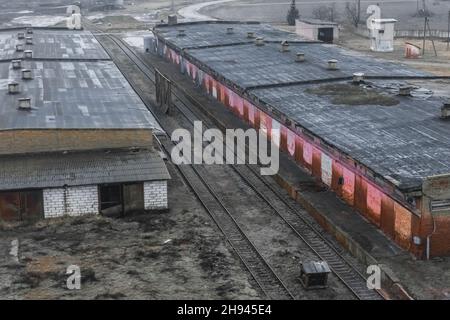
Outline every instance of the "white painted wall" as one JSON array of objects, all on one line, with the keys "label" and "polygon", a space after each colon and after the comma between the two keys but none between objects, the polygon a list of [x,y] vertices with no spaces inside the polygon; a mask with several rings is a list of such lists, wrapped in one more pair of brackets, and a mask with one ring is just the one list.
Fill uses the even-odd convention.
[{"label": "white painted wall", "polygon": [[45,218],[65,216],[65,215],[72,216],[77,216],[87,214],[99,214],[98,207],[99,207],[98,200],[98,190],[96,185],[92,185],[90,186],[60,188],[44,189],[43,194],[44,210]]}]

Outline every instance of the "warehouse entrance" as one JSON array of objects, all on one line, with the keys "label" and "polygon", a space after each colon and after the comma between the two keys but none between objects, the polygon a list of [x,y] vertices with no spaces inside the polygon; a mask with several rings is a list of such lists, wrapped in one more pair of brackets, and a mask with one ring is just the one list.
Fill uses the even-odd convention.
[{"label": "warehouse entrance", "polygon": [[99,193],[100,213],[107,216],[119,216],[145,210],[144,209],[144,198],[143,183],[127,183],[123,184],[115,184],[101,185],[99,188]]},{"label": "warehouse entrance", "polygon": [[30,191],[16,191],[0,192],[0,220],[5,221],[13,221],[36,220],[44,217],[42,190],[34,190]]},{"label": "warehouse entrance", "polygon": [[333,43],[333,28],[325,27],[327,28],[319,28],[318,31],[318,40],[328,43]]}]

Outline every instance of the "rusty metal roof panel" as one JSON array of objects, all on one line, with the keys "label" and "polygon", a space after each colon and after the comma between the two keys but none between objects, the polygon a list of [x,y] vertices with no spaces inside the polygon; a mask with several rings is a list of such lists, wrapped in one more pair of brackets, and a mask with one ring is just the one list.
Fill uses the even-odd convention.
[{"label": "rusty metal roof panel", "polygon": [[0,156],[0,190],[12,190],[32,188],[46,188],[97,184],[163,180],[169,180],[170,176],[164,162],[156,151],[144,150],[135,151],[125,150],[113,150],[109,152],[101,151],[95,151],[75,153],[49,153],[13,156]]},{"label": "rusty metal roof panel", "polygon": [[[33,58],[38,59],[72,59],[95,60],[109,59],[108,55],[99,43],[91,33],[87,31],[76,31],[53,29],[33,29],[33,34],[27,35],[25,29],[17,29],[12,30],[0,30],[0,60],[4,60],[19,59],[23,58],[23,52],[16,52],[16,45],[21,43],[25,45],[24,50],[33,50]],[[25,37],[33,37],[33,45],[27,45],[24,39],[18,39],[17,34],[20,32],[25,33]]]}]

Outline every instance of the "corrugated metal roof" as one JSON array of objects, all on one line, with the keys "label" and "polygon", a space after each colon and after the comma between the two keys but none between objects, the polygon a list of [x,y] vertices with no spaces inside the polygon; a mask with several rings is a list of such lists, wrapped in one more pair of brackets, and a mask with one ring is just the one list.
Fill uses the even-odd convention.
[{"label": "corrugated metal roof", "polygon": [[9,156],[0,157],[0,190],[10,190],[32,188],[44,188],[95,184],[163,180],[171,179],[164,162],[156,152],[147,150],[134,151],[124,150],[114,150],[109,152],[97,151],[74,153],[56,153]]},{"label": "corrugated metal roof", "polygon": [[[187,54],[200,61],[227,79],[244,89],[248,87],[295,82],[305,82],[350,77],[356,72],[363,72],[367,76],[377,76],[404,77],[425,76],[429,74],[415,70],[403,65],[382,60],[332,45],[317,43],[290,43],[288,52],[280,52],[281,44],[268,43],[263,46],[257,46],[253,44],[187,50]],[[331,58],[338,60],[338,70],[327,70],[328,62]],[[301,63],[295,62],[296,55],[299,51],[305,54],[305,62]]]},{"label": "corrugated metal roof", "polygon": [[[26,61],[26,66],[33,71],[34,80],[21,80],[21,71],[12,69],[9,63],[0,63],[0,94],[3,98],[0,102],[0,130],[13,129],[48,129],[52,128],[69,129],[79,129],[148,128],[159,127],[154,118],[112,61],[83,62],[69,61],[34,61]],[[32,98],[32,111],[17,110],[18,98],[28,97]],[[19,83],[21,94],[8,94],[7,84],[12,79]]]},{"label": "corrugated metal roof", "polygon": [[[420,189],[422,180],[429,176],[450,172],[450,123],[439,118],[443,99],[432,97],[427,100],[411,97],[398,97],[399,103],[393,106],[385,106],[368,103],[360,105],[339,105],[332,103],[332,96],[313,94],[307,90],[311,88],[318,88],[325,83],[343,83],[344,79],[350,79],[355,72],[363,72],[367,78],[372,77],[380,79],[369,79],[377,88],[371,88],[392,97],[396,94],[394,89],[402,85],[409,78],[427,78],[433,75],[409,67],[400,63],[395,63],[333,45],[320,43],[290,43],[290,52],[280,53],[280,45],[275,43],[267,43],[263,46],[235,43],[230,39],[228,45],[212,48],[185,49],[184,54],[219,78],[247,93],[257,101],[265,102],[269,107],[278,110],[292,120],[390,181],[403,190]],[[219,31],[225,33],[225,24],[198,23],[190,25],[156,27],[155,32],[169,44],[180,49],[194,47],[203,40],[214,45]],[[228,24],[239,30],[239,41],[244,40],[247,30],[252,30],[258,27],[250,24]],[[278,39],[279,43],[291,35],[277,30],[272,40]],[[327,61],[335,58],[338,62],[338,70],[327,70]],[[305,62],[295,62],[296,52],[305,52]],[[177,29],[185,29],[187,37],[176,37]]]}]

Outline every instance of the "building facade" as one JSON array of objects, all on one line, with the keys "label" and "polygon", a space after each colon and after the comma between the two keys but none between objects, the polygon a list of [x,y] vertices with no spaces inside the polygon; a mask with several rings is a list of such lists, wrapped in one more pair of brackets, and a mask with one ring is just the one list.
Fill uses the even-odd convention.
[{"label": "building facade", "polygon": [[164,162],[155,148],[152,137],[163,130],[92,34],[88,32],[46,28],[0,30],[0,93],[3,97],[0,106],[0,201],[0,221],[10,221],[90,214],[117,215],[135,211],[168,209],[167,182],[170,177]]}]

